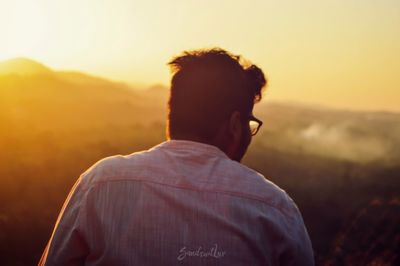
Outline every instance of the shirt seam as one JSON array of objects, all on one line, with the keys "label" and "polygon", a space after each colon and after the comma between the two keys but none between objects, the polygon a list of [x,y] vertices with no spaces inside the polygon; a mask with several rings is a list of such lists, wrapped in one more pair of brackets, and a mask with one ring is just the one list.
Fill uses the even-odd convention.
[{"label": "shirt seam", "polygon": [[[185,190],[189,190],[201,192],[205,192],[218,193],[227,195],[231,196],[235,196],[246,199],[250,200],[254,200],[265,204],[273,208],[278,210],[282,213],[285,214],[285,212],[275,205],[272,204],[258,197],[254,197],[240,193],[241,192],[234,192],[223,190],[198,189],[197,188],[181,186],[173,185],[155,181],[140,179],[134,179],[121,178],[117,179],[107,180],[101,181],[97,181],[92,183],[93,187],[99,184],[105,184],[109,182],[130,181],[135,181],[145,183],[151,183],[175,188]],[[90,190],[89,186],[86,190]]]}]

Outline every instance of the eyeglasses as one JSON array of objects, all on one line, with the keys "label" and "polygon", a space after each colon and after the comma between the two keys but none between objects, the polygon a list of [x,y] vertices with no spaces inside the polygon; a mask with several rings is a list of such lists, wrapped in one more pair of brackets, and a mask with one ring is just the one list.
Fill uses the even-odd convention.
[{"label": "eyeglasses", "polygon": [[262,121],[256,118],[252,115],[250,115],[249,118],[249,124],[251,132],[251,134],[252,136],[256,135],[263,123]]}]

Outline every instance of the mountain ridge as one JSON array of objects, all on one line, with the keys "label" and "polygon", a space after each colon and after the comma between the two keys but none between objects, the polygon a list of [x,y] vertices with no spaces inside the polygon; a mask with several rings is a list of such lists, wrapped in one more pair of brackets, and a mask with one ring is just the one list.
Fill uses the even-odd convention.
[{"label": "mountain ridge", "polygon": [[[140,94],[146,94],[146,98],[155,98],[156,101],[167,100],[168,87],[162,84],[155,84],[146,88],[143,90],[133,87],[127,83],[111,80],[107,78],[90,74],[84,72],[73,70],[55,70],[36,60],[25,57],[16,57],[4,61],[0,61],[0,78],[4,78],[6,76],[18,76],[24,79],[32,76],[43,75],[52,76],[67,82],[70,83],[84,86],[87,85],[106,86],[117,87],[137,92],[141,90]],[[384,116],[390,118],[400,115],[400,112],[384,110],[353,110],[322,105],[310,104],[310,103],[291,101],[266,101],[264,100],[255,106],[255,109],[262,109],[257,107],[267,105],[285,107],[296,110],[306,110],[313,112],[352,114],[366,115],[373,119],[377,116],[381,118]]]},{"label": "mountain ridge", "polygon": [[15,74],[25,76],[40,74],[49,74],[54,72],[52,69],[37,61],[24,57],[17,57],[0,62],[0,75],[6,75]]}]

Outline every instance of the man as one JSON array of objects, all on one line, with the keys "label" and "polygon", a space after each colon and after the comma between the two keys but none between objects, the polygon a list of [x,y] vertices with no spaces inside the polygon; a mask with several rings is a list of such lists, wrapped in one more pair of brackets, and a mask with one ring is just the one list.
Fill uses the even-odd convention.
[{"label": "man", "polygon": [[298,208],[286,193],[259,173],[239,163],[251,141],[252,135],[256,134],[262,122],[254,117],[252,110],[255,103],[261,99],[261,92],[266,83],[263,73],[259,68],[221,49],[188,51],[169,62],[173,72],[170,91],[167,131],[167,140],[149,150],[124,156],[120,155],[109,157],[99,161],[80,176],[69,195],[61,211],[53,233],[40,261],[40,265],[258,265],[314,265],[310,240]]}]

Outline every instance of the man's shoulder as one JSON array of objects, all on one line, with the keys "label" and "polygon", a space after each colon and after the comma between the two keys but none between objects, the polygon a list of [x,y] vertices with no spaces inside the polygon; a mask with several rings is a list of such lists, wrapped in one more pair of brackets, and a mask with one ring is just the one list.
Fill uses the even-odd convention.
[{"label": "man's shoulder", "polygon": [[245,198],[256,200],[271,207],[278,209],[286,214],[290,214],[297,210],[297,206],[287,192],[262,174],[253,169],[252,169],[245,165],[231,160],[224,160],[225,168],[230,179],[237,180],[237,184],[229,189],[236,194]]},{"label": "man's shoulder", "polygon": [[144,168],[135,166],[144,164],[148,157],[148,150],[144,150],[125,155],[119,154],[105,157],[101,159],[96,162],[85,171],[80,177],[82,180],[83,185],[87,188],[98,183],[106,182],[110,181],[114,179],[123,179],[125,175],[129,174],[130,175],[135,174],[140,175],[140,172],[145,170]]}]

